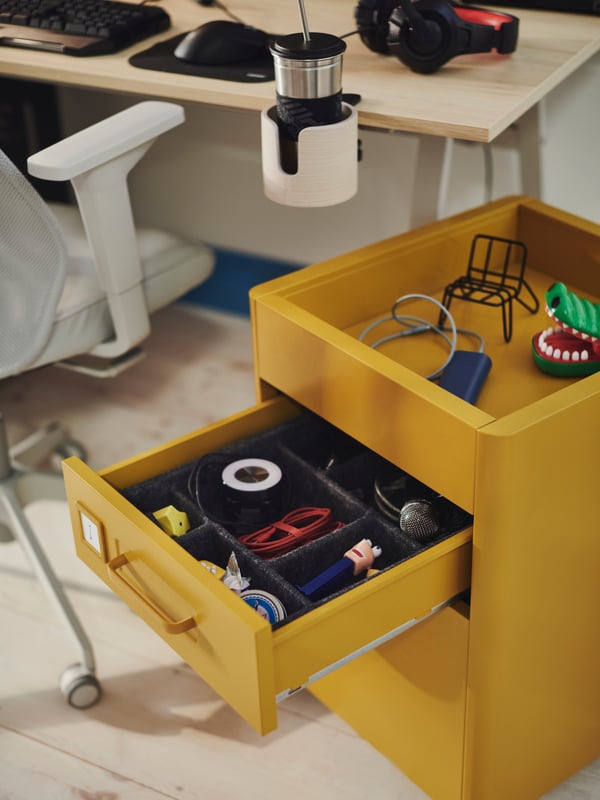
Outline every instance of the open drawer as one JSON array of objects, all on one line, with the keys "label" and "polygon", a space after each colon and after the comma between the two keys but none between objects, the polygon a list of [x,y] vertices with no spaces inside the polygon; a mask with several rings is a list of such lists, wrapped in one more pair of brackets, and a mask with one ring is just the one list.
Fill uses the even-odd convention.
[{"label": "open drawer", "polygon": [[[65,481],[78,556],[103,580],[194,669],[259,732],[265,733],[277,727],[276,702],[363,652],[385,642],[469,588],[471,568],[471,519],[468,513],[442,498],[438,530],[425,541],[404,532],[372,502],[374,476],[394,474],[395,466],[281,395],[234,416],[97,473],[73,456],[64,462]],[[269,496],[261,512],[279,518],[289,507],[328,507],[342,527],[268,561],[238,540],[245,526],[259,527],[250,513],[223,495],[222,467],[250,457],[261,457],[281,467],[281,494]],[[352,576],[323,596],[314,597],[299,589],[365,537],[383,550],[373,565],[375,572]],[[232,552],[251,587],[278,597],[287,611],[285,618],[272,624],[205,567],[205,561],[225,568]],[[161,528],[152,512],[171,504],[188,515],[190,530],[174,539]]]}]

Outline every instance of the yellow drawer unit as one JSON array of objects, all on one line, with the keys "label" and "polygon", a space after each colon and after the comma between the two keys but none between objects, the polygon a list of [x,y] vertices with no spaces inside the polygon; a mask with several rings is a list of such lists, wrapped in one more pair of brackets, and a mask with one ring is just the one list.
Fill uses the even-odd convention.
[{"label": "yellow drawer unit", "polygon": [[[600,498],[597,488],[600,445],[600,372],[579,378],[558,377],[538,370],[532,355],[532,339],[553,325],[544,307],[545,292],[557,281],[596,305],[600,299],[600,226],[527,197],[510,197],[310,267],[251,290],[256,372],[260,397],[282,391],[474,514],[470,609],[465,617],[450,609],[315,684],[314,692],[402,769],[435,800],[534,800],[600,755]],[[442,300],[447,285],[466,273],[472,243],[477,234],[524,243],[527,249],[525,278],[541,304],[536,314],[514,302],[513,336],[505,342],[500,308],[453,300],[450,309],[459,328],[481,333],[493,365],[474,407],[424,378],[445,358],[446,350],[430,335],[398,340],[374,350],[358,337],[372,322],[388,314],[397,297],[418,292]],[[372,687],[368,701],[359,700],[364,684]],[[440,730],[452,744],[440,749]],[[473,349],[474,343],[461,338],[461,346]]]},{"label": "yellow drawer unit", "polygon": [[[544,307],[545,291],[557,281],[596,304],[600,298],[600,227],[526,197],[511,197],[287,275],[251,290],[251,309],[258,404],[246,411],[96,473],[75,457],[65,461],[64,470],[77,554],[205,680],[255,728],[264,734],[277,727],[277,702],[307,686],[436,800],[533,800],[600,754],[600,498],[597,487],[600,434],[600,373],[578,378],[546,374],[533,362],[532,339],[552,324]],[[362,332],[387,315],[398,297],[418,293],[441,301],[448,284],[464,274],[476,235],[526,244],[526,284],[540,301],[539,311],[513,302],[513,336],[506,341],[500,308],[454,299],[450,308],[459,329],[480,333],[493,366],[474,405],[427,379],[447,356],[447,344],[431,334],[393,339],[374,350]],[[313,540],[268,558],[247,534],[260,529],[262,540],[283,533],[288,510],[326,509],[338,526]],[[286,614],[269,620],[220,578],[233,553],[249,588],[283,604]],[[435,526],[427,532],[400,523],[397,513],[412,496],[435,507]],[[381,549],[369,571],[348,572],[348,553],[365,538]],[[231,469],[260,459],[265,471],[256,494],[230,480]],[[186,514],[189,528],[182,536],[169,536],[153,513],[171,505]],[[473,337],[459,334],[460,349],[476,349]],[[338,567],[345,573],[338,583],[325,581]],[[316,593],[315,577],[328,587]]]}]

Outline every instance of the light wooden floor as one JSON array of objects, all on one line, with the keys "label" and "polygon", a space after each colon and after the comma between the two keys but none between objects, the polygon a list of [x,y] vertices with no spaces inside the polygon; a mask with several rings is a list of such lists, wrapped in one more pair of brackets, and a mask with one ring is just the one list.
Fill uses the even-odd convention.
[{"label": "light wooden floor", "polygon": [[[101,704],[84,712],[69,708],[58,689],[58,675],[79,656],[52,612],[19,547],[14,542],[0,547],[0,800],[157,800],[164,797],[180,800],[276,800],[309,797],[313,800],[425,800],[425,794],[307,692],[296,695],[279,708],[280,729],[263,739],[256,734],[112,594],[73,554],[66,502],[32,503],[27,512],[70,596],[93,643],[104,694]],[[71,433],[88,446],[90,465],[99,468],[253,404],[254,400],[249,322],[242,318],[178,307],[159,314],[145,360],[119,378],[102,382],[53,368],[0,383],[0,408],[7,419],[11,441],[20,437],[56,417],[68,423]],[[600,798],[600,760],[546,796],[550,800],[591,800]]]}]

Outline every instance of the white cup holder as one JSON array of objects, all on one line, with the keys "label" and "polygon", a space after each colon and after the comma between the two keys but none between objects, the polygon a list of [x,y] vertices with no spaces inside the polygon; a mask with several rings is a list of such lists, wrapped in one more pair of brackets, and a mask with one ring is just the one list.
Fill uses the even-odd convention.
[{"label": "white cup holder", "polygon": [[358,117],[355,109],[348,104],[342,103],[344,118],[335,124],[303,128],[299,135],[297,146],[297,170],[292,174],[282,166],[280,139],[276,106],[262,112],[261,120],[262,162],[264,191],[266,196],[273,201],[285,205],[303,207],[314,207],[334,205],[347,201],[356,194],[358,179]]}]

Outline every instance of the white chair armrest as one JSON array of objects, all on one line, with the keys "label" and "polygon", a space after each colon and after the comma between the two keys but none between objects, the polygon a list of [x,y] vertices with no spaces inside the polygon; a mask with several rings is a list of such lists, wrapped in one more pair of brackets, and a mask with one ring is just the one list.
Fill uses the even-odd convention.
[{"label": "white chair armrest", "polygon": [[185,121],[184,109],[176,104],[159,101],[145,101],[72,135],[28,158],[28,172],[39,178],[53,180],[71,180],[102,289],[106,294],[115,333],[114,338],[97,346],[91,354],[112,359],[123,354],[147,337],[150,331],[150,322],[142,284],[143,276],[127,182],[128,173],[147,151],[158,136]]},{"label": "white chair armrest", "polygon": [[157,101],[146,101],[118,113],[70,136],[29,157],[27,163],[29,174],[45,180],[62,181],[69,180],[133,149],[153,139],[184,121],[184,111],[182,107],[172,103]]}]

